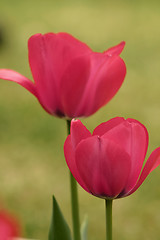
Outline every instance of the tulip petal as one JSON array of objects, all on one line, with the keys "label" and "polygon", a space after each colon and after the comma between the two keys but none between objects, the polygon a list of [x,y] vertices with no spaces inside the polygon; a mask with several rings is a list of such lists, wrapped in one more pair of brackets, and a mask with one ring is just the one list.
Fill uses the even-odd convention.
[{"label": "tulip petal", "polygon": [[75,156],[77,167],[79,174],[83,180],[87,187],[93,195],[104,198],[115,198],[123,189],[127,181],[130,169],[130,158],[128,154],[116,144],[114,142],[95,136],[84,140],[80,142],[76,149]]},{"label": "tulip petal", "polygon": [[70,65],[68,67],[64,72],[61,81],[61,89],[60,94],[63,107],[65,114],[71,118],[79,116],[77,109],[81,103],[81,99],[83,95],[89,78],[90,70],[90,64],[89,57],[90,56],[87,55],[83,56],[73,60],[75,61],[71,61]]},{"label": "tulip petal", "polygon": [[71,59],[76,57],[79,56],[86,54],[88,54],[93,51],[84,43],[77,39],[71,35],[67,33],[62,32],[57,34],[58,38],[61,39],[63,46],[66,46],[66,51],[69,51],[69,54]]},{"label": "tulip petal", "polygon": [[105,134],[102,136],[113,141],[123,148],[131,157],[131,170],[130,175],[128,179],[128,183],[126,187],[125,188],[126,192],[130,191],[134,186],[136,183],[138,179],[143,165],[143,161],[144,161],[148,146],[148,133],[144,125],[143,125],[139,122],[136,120],[132,119],[129,119],[125,120],[121,123],[113,128]]},{"label": "tulip petal", "polygon": [[52,114],[61,115],[60,113],[62,112],[61,108],[59,104],[57,94],[56,77],[54,71],[54,67],[52,59],[52,55],[54,50],[52,46],[53,45],[54,47],[54,42],[49,41],[49,39],[46,39],[45,34],[44,36],[40,34],[36,34],[31,37],[28,42],[29,58],[29,60],[30,66],[35,83],[38,93],[39,97],[38,99],[41,104],[48,112]]},{"label": "tulip petal", "polygon": [[[91,64],[90,77],[86,86],[85,92],[84,92],[80,107],[78,108],[77,113],[80,115],[88,116],[92,114],[98,110],[101,107],[111,100],[112,97],[116,94],[123,82],[126,74],[126,69],[125,64],[121,58],[120,57],[115,55],[111,56],[106,55],[101,53],[94,53],[90,56],[91,58]],[[86,104],[87,101],[87,106]]]},{"label": "tulip petal", "polygon": [[88,129],[84,126],[80,120],[74,120],[74,118],[71,122],[71,139],[73,148],[75,149],[75,148],[81,140],[85,139],[86,138],[91,137],[91,134]]},{"label": "tulip petal", "polygon": [[[64,115],[64,111],[60,99],[60,95],[61,79],[63,74],[67,67],[73,59],[85,54],[91,51],[88,46],[75,39],[71,35],[63,33],[55,34],[49,33],[44,35],[40,34],[37,34],[31,37],[28,42],[29,54],[29,60],[32,73],[38,90],[40,103],[52,114],[59,115]],[[70,79],[70,82],[73,82],[73,79]],[[74,94],[73,92],[71,96]]]},{"label": "tulip petal", "polygon": [[[108,172],[108,180],[110,187],[111,193],[112,191],[112,196],[118,196],[124,189],[127,183],[131,168],[131,160],[129,154],[122,148],[114,142],[110,141],[106,141],[106,139],[102,137],[102,149],[104,149],[104,158],[103,156],[104,163],[102,163],[102,170],[104,165],[104,178],[105,176],[105,172],[109,171]],[[106,170],[105,167],[106,158],[108,158],[108,163],[106,166]]]},{"label": "tulip petal", "polygon": [[156,168],[160,165],[160,147],[156,149],[155,149],[150,156],[147,161],[143,169],[139,179],[137,183],[133,189],[129,192],[130,193],[125,196],[127,196],[135,192],[140,186],[144,181],[149,174]]},{"label": "tulip petal", "polygon": [[131,125],[131,143],[130,141],[131,146],[130,150],[131,158],[131,164],[132,164],[130,176],[128,180],[128,184],[125,189],[126,191],[130,191],[137,181],[139,177],[147,151],[148,147],[148,132],[145,126],[138,121],[133,119],[127,119],[127,120]]},{"label": "tulip petal", "polygon": [[[79,143],[75,153],[75,159],[77,167],[79,174],[85,183],[85,184],[89,190],[89,192],[93,194],[94,195],[100,195],[100,197],[104,191],[107,196],[111,195],[108,183],[107,181],[101,181],[101,177],[102,177],[99,167],[101,163],[101,158],[100,153],[101,155],[100,148],[99,138],[96,136],[90,138],[86,139]],[[100,186],[101,182],[102,182],[103,186]],[[103,188],[104,186],[105,190]]]},{"label": "tulip petal", "polygon": [[[57,83],[60,82],[64,69],[65,70],[72,60],[82,55],[86,55],[86,54],[91,52],[90,48],[85,44],[76,39],[70,35],[66,33],[60,33],[56,34],[52,33],[41,35],[43,34],[36,34],[31,37],[28,42],[29,52],[29,60],[34,77],[35,81],[39,82],[40,81],[47,83],[48,82],[48,78],[51,74],[53,78],[56,78]],[[45,80],[43,76],[47,77]],[[47,72],[49,69],[49,73]],[[38,71],[40,71],[39,75]]]},{"label": "tulip petal", "polygon": [[75,152],[72,145],[71,136],[69,135],[66,140],[64,144],[64,153],[66,161],[67,164],[72,174],[76,180],[82,187],[83,188],[88,192],[89,191],[85,184],[81,178],[77,169],[77,167],[75,161]]},{"label": "tulip petal", "polygon": [[94,113],[98,109],[110,101],[117,92],[121,86],[124,80],[126,73],[126,68],[125,64],[121,58],[117,56],[116,56],[109,60],[108,64],[103,64],[103,66],[98,70],[99,72],[99,78],[97,75],[97,85],[96,90],[94,96],[93,102],[93,106],[90,110]]},{"label": "tulip petal", "polygon": [[30,92],[35,96],[37,97],[37,94],[35,86],[32,81],[31,81],[27,78],[19,73],[15,71],[7,69],[0,69],[0,78],[6,80],[12,81],[17,83],[26,89]]},{"label": "tulip petal", "polygon": [[121,43],[115,46],[108,49],[109,50],[104,51],[104,53],[111,56],[114,55],[120,55],[124,48],[125,44],[125,43],[123,40]]},{"label": "tulip petal", "polygon": [[125,121],[124,118],[120,117],[117,117],[113,118],[106,122],[104,122],[96,127],[93,132],[93,135],[96,135],[101,136],[108,132],[110,130],[118,125],[124,121]]}]

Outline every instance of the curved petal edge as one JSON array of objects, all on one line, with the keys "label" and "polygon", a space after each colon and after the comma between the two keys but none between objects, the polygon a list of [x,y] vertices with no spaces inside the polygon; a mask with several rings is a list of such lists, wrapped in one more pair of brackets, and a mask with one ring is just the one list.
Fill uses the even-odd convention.
[{"label": "curved petal edge", "polygon": [[130,194],[127,194],[127,196],[130,195],[136,191],[144,181],[149,174],[156,168],[160,165],[160,147],[158,147],[158,148],[154,150],[148,159],[143,169],[139,179],[137,183],[133,189],[128,193]]},{"label": "curved petal edge", "polygon": [[34,83],[30,80],[24,76],[17,72],[9,69],[0,69],[0,79],[2,79],[15,82],[17,83],[26,89],[30,92],[36,97],[37,97],[37,93]]}]

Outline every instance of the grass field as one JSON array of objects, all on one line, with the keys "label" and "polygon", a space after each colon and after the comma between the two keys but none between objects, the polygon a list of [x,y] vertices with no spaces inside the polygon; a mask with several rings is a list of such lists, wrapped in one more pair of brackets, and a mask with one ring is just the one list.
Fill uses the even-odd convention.
[{"label": "grass field", "polygon": [[[135,1],[119,0],[110,2],[98,0],[74,1],[36,1],[1,0],[0,5],[0,27],[4,32],[4,44],[0,48],[0,68],[8,68],[13,69],[31,78],[31,74],[28,65],[27,50],[27,41],[30,36],[38,32],[68,32],[86,43],[95,51],[102,51],[124,40],[126,41],[126,46],[122,56],[127,66],[127,74],[124,84],[113,100],[91,117],[82,120],[91,131],[100,123],[116,116],[131,117],[136,119],[145,124],[149,132],[150,141],[148,155],[160,144],[160,35],[159,29],[160,17],[160,1]],[[66,125],[64,120],[60,120],[49,115],[43,110],[35,98],[23,88],[13,83],[0,80],[0,201],[12,212],[17,214],[22,223],[25,237],[44,240],[47,238],[51,214],[51,195],[55,195],[67,220],[71,226],[69,183],[69,175],[63,154],[63,144],[66,137]],[[125,240],[142,240],[159,239],[160,231],[160,169],[156,169],[149,177],[138,191],[133,195],[127,198],[114,201],[113,215],[114,219],[114,239]],[[87,213],[89,220],[89,240],[96,240],[105,239],[105,227],[104,204],[103,200],[92,197],[79,187],[81,222]]]}]

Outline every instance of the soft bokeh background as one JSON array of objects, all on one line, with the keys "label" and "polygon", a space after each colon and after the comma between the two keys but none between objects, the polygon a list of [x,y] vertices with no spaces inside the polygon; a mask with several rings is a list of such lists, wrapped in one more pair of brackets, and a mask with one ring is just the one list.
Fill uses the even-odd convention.
[{"label": "soft bokeh background", "polygon": [[[149,153],[160,145],[160,33],[160,1],[119,0],[115,1],[89,0],[68,0],[53,1],[29,0],[25,1],[15,0],[0,0],[0,30],[2,34],[0,49],[0,68],[8,68],[16,70],[31,78],[27,56],[27,40],[34,33],[58,32],[63,31],[68,32],[86,43],[95,51],[102,51],[124,40],[126,41],[126,46],[122,56],[127,66],[127,76],[122,87],[113,100],[94,115],[83,121],[91,131],[100,123],[116,116],[132,117],[142,122],[148,129],[150,138]],[[39,239],[47,239],[51,213],[51,195],[55,195],[67,220],[71,226],[69,185],[68,172],[63,155],[63,145],[66,135],[66,128],[65,121],[57,119],[47,114],[32,95],[20,86],[0,79],[0,201],[15,214],[17,214],[23,225],[24,237]],[[160,234],[160,169],[156,169],[136,193],[128,198],[114,201],[114,222],[113,226],[115,239],[132,240],[143,240],[158,239]],[[89,220],[89,239],[96,240],[105,239],[105,227],[104,204],[103,200],[94,198],[79,188],[81,222],[87,213]]]}]

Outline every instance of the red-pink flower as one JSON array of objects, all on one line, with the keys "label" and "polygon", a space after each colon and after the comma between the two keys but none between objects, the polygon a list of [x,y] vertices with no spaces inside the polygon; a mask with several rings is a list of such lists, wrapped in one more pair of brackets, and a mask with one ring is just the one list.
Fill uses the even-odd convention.
[{"label": "red-pink flower", "polygon": [[105,104],[116,94],[123,82],[126,72],[125,64],[119,56],[123,49],[125,44],[124,42],[101,53],[94,52],[85,44],[66,33],[57,33],[59,34],[49,33],[44,35],[40,34],[33,35],[28,42],[29,58],[29,62],[34,81],[34,83],[27,78],[12,70],[2,69],[0,71],[0,78],[3,79],[13,81],[19,84],[28,90],[35,96],[46,111],[51,114],[60,117],[68,117],[70,118],[82,116],[88,116],[92,114]]},{"label": "red-pink flower", "polygon": [[133,119],[125,119],[120,117],[116,117],[96,127],[92,135],[79,120],[72,120],[71,127],[71,134],[68,136],[64,145],[64,153],[69,169],[79,184],[88,192],[98,197],[109,199],[121,198],[129,195],[136,191],[143,182],[150,172],[154,170],[160,163],[160,147],[154,150],[148,159],[143,169],[142,169],[148,146],[148,133],[144,125]]},{"label": "red-pink flower", "polygon": [[0,210],[0,240],[8,240],[13,238],[18,237],[20,236],[20,232],[21,232],[20,226],[17,220],[5,210]]}]

